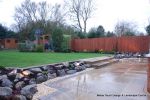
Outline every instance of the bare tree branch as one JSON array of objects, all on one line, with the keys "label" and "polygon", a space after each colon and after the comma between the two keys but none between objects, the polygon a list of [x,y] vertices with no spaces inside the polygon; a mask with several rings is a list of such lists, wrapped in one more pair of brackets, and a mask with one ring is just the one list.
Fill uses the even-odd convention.
[{"label": "bare tree branch", "polygon": [[137,27],[134,23],[130,22],[122,21],[120,22],[118,22],[115,27],[115,32],[119,38],[120,37],[126,35],[135,35],[137,32],[136,27]]},{"label": "bare tree branch", "polygon": [[78,26],[80,31],[86,33],[87,23],[88,19],[90,18],[92,13],[93,13],[94,9],[94,1],[92,0],[69,0],[65,1],[65,2],[68,7],[70,14],[71,18],[76,22],[79,24],[77,24]]}]

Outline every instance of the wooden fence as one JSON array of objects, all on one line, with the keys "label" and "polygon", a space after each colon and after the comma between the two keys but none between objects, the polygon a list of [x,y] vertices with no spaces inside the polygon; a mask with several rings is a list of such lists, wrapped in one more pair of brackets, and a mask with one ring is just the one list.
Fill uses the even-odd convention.
[{"label": "wooden fence", "polygon": [[101,50],[106,51],[110,51],[114,50],[112,51],[127,52],[134,52],[147,53],[149,51],[150,41],[150,36],[129,36],[131,37],[127,36],[129,37],[113,37],[107,38],[109,37],[99,38],[83,39],[73,39],[72,42],[71,49],[75,51],[92,51]]}]

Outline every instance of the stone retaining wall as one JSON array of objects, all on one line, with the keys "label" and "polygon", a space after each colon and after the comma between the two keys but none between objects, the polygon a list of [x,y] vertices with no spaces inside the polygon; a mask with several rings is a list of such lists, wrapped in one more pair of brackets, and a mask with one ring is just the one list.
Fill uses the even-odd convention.
[{"label": "stone retaining wall", "polygon": [[18,69],[20,68],[1,68],[0,71],[0,100],[6,99],[11,100],[9,99],[18,100],[28,100],[32,99],[33,95],[37,92],[37,88],[36,84],[39,84],[50,79],[52,79],[56,77],[60,77],[68,74],[72,74],[80,71],[85,70],[85,69],[90,67],[90,65],[85,63],[86,62],[80,61],[76,61],[74,62],[69,62],[54,64],[47,65],[43,66],[39,66],[30,68]]}]

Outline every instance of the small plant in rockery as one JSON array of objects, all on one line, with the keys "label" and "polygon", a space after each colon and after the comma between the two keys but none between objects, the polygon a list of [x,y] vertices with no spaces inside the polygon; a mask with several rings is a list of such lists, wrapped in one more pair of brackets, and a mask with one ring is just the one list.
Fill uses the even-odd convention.
[{"label": "small plant in rockery", "polygon": [[83,52],[87,52],[87,49],[84,49]]},{"label": "small plant in rockery", "polygon": [[93,53],[99,53],[99,50],[97,49],[93,51],[95,52]]},{"label": "small plant in rockery", "polygon": [[111,53],[109,54],[115,54],[115,51],[113,50],[109,52]]},{"label": "small plant in rockery", "polygon": [[109,51],[105,51],[105,54],[115,54],[115,49],[113,49]]},{"label": "small plant in rockery", "polygon": [[48,74],[48,71],[42,71],[43,74],[46,75]]},{"label": "small plant in rockery", "polygon": [[104,50],[102,48],[101,50],[100,48],[99,53],[104,54]]},{"label": "small plant in rockery", "polygon": [[6,74],[8,73],[7,69],[5,68],[7,67],[1,66],[0,67],[0,73],[1,75]]},{"label": "small plant in rockery", "polygon": [[3,69],[5,69],[5,67],[0,65],[0,70]]}]

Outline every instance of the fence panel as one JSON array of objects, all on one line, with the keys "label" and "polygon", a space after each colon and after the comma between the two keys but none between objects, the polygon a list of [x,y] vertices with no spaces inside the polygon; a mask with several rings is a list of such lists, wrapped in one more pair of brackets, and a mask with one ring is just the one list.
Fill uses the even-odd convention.
[{"label": "fence panel", "polygon": [[77,51],[90,51],[101,50],[101,49],[105,51],[111,51],[113,50],[121,52],[139,52],[144,53],[149,51],[150,43],[150,36],[130,36],[126,37],[120,37],[100,38],[84,39],[73,39],[72,42],[72,47],[71,45],[72,50]]}]

